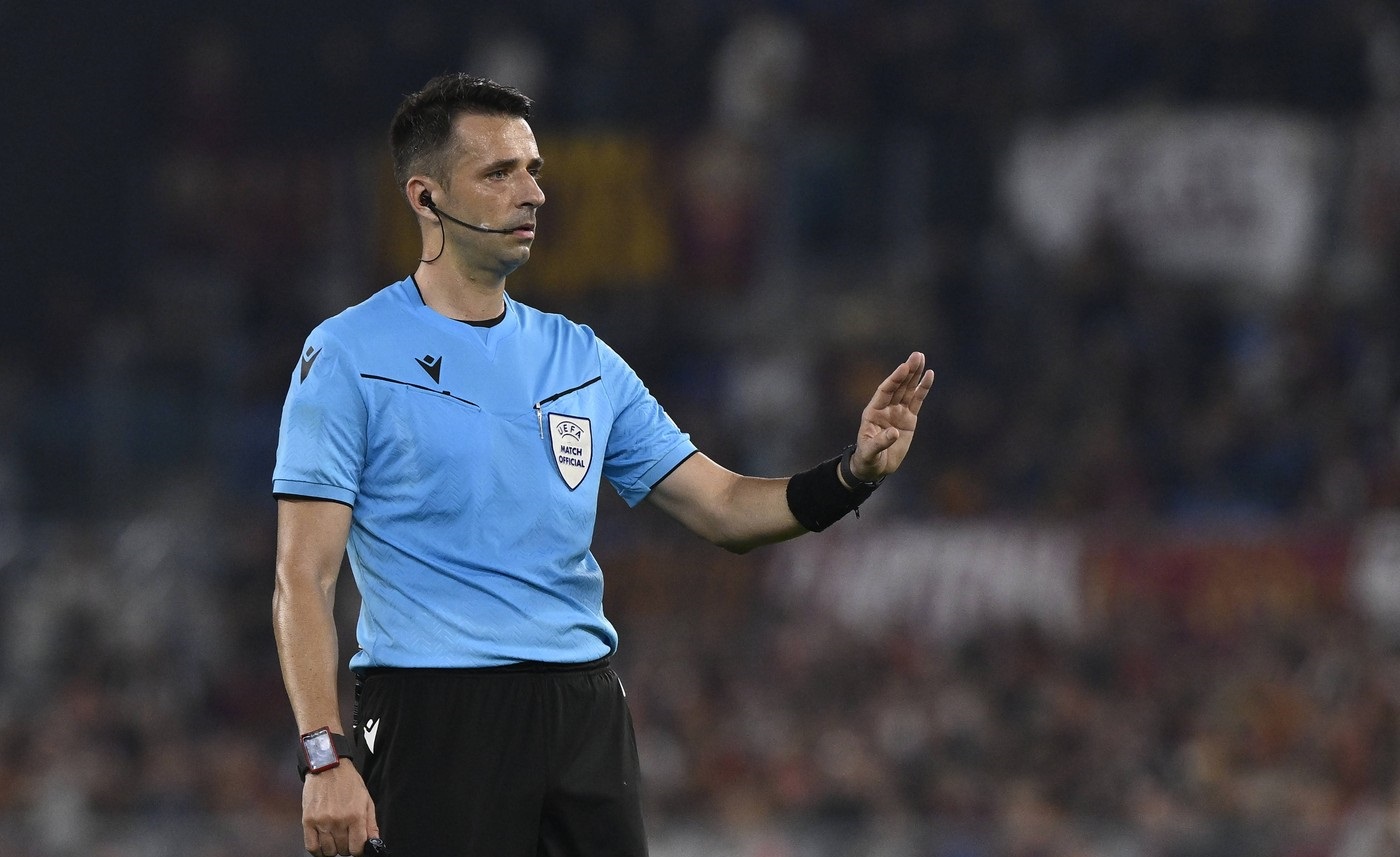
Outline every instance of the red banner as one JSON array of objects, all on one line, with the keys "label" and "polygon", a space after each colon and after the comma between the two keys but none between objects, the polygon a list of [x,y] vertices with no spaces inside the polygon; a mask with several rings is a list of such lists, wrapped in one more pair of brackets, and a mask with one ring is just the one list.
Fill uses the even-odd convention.
[{"label": "red banner", "polygon": [[1203,632],[1228,632],[1262,622],[1286,621],[1311,614],[1339,612],[1347,607],[1350,531],[1341,528],[1311,531],[1224,531],[1207,535],[1180,530],[1151,533],[1108,534],[1086,539],[1084,558],[1084,593],[1091,615],[1103,616],[1146,608],[1165,611],[1191,629]]}]

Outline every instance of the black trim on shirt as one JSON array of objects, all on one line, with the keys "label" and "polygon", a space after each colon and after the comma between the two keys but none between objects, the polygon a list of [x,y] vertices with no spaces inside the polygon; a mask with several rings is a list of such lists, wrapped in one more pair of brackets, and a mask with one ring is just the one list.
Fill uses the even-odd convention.
[{"label": "black trim on shirt", "polygon": [[445,396],[477,408],[482,408],[478,403],[453,395],[448,391],[438,389],[397,379],[365,373],[361,373],[360,378],[383,381],[402,385]]},{"label": "black trim on shirt", "polygon": [[551,403],[565,396],[583,389],[601,381],[603,377],[600,375],[573,387],[567,389],[549,396],[539,401],[536,406],[537,408]]},{"label": "black trim on shirt", "polygon": [[491,319],[482,320],[460,319],[453,319],[468,325],[481,328],[488,328],[496,326],[503,321],[506,317],[507,310],[503,307],[502,312],[497,316]]},{"label": "black trim on shirt", "polygon": [[686,456],[672,468],[661,477],[654,482],[649,490],[653,490],[691,457],[698,454],[699,450],[694,450]]},{"label": "black trim on shirt", "polygon": [[331,502],[341,504],[353,509],[354,507],[352,503],[337,499],[313,495],[282,491],[274,491],[273,495],[275,499],[294,499]]},{"label": "black trim on shirt", "polygon": [[[491,319],[481,320],[457,319],[452,319],[472,326],[490,328],[505,320],[507,309],[503,302],[503,308],[500,315]],[[410,275],[409,279],[413,284],[422,304],[428,306],[423,296],[415,276]]]}]

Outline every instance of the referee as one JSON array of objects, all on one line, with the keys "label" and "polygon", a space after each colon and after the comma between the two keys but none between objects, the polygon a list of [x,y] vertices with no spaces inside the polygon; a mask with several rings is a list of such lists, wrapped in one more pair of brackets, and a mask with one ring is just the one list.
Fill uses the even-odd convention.
[{"label": "referee", "polygon": [[[861,417],[855,442],[843,454],[789,478],[755,478],[729,472],[698,452],[620,356],[582,325],[519,303],[505,292],[505,279],[529,258],[544,197],[539,181],[542,159],[529,123],[531,99],[493,81],[456,74],[435,78],[398,108],[390,132],[396,180],[421,228],[423,253],[415,273],[317,326],[299,355],[283,410],[273,484],[279,511],[273,622],[285,686],[298,726],[305,849],[320,856],[364,854],[368,838],[383,837],[396,857],[637,857],[646,853],[633,729],[621,683],[609,665],[618,637],[602,610],[602,573],[589,548],[603,478],[631,505],[650,500],[696,534],[736,553],[824,528],[857,507],[904,459],[933,376],[916,351],[880,384]],[[357,683],[353,736],[345,736],[337,702],[339,665],[332,599],[346,553],[362,599],[351,669]]]}]

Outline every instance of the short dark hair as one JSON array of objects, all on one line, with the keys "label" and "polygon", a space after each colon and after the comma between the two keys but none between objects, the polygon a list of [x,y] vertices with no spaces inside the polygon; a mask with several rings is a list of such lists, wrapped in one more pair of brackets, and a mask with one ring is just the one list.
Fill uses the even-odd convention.
[{"label": "short dark hair", "polygon": [[452,139],[452,124],[458,114],[515,116],[524,119],[530,118],[533,101],[515,88],[484,78],[461,73],[451,73],[432,78],[421,90],[406,97],[396,111],[391,126],[390,139],[395,177],[401,192],[412,174],[421,172],[443,181],[446,177],[443,158]]}]

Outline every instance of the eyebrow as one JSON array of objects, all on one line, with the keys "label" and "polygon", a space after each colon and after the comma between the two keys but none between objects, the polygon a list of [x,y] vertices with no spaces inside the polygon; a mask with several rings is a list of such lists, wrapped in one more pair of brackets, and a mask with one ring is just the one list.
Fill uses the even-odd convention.
[{"label": "eyebrow", "polygon": [[[494,172],[498,170],[507,169],[514,167],[519,163],[519,159],[509,158],[493,162],[483,167],[482,172],[487,173]],[[533,169],[537,170],[542,168],[544,162],[542,157],[536,157],[529,160],[526,164],[526,169]]]}]

